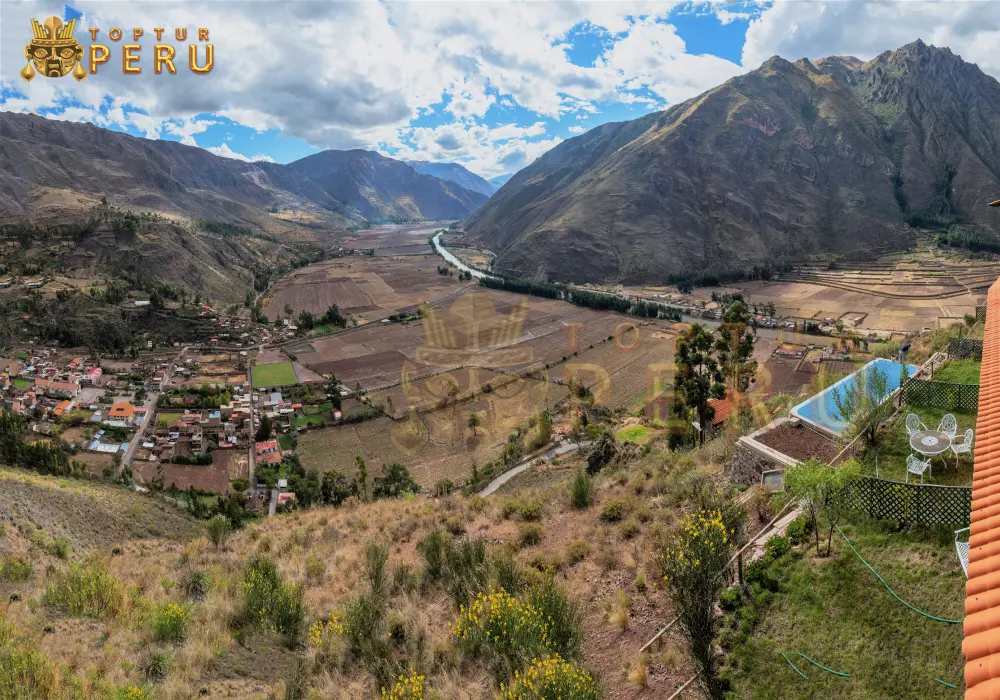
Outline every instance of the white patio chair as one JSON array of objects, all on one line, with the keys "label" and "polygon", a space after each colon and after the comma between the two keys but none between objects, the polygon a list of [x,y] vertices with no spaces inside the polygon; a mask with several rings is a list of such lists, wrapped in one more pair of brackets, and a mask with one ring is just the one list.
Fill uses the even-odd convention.
[{"label": "white patio chair", "polygon": [[963,542],[960,535],[965,532],[967,536],[971,528],[965,528],[955,531],[955,542],[956,552],[966,577],[968,577],[969,554],[970,546],[968,536]]},{"label": "white patio chair", "polygon": [[931,467],[930,458],[926,461],[922,461],[912,454],[907,457],[906,464],[907,469],[906,478],[907,483],[909,474],[919,475],[922,483],[923,483],[923,476],[925,471],[930,471]]},{"label": "white patio chair", "polygon": [[947,414],[942,417],[938,430],[948,435],[950,439],[954,440],[958,431],[958,427],[957,420],[953,414]]},{"label": "white patio chair", "polygon": [[951,445],[951,451],[956,455],[956,467],[961,454],[972,454],[973,441],[974,437],[974,430],[970,428],[965,431],[963,442],[953,442]]},{"label": "white patio chair", "polygon": [[917,415],[913,413],[909,413],[906,417],[905,422],[905,426],[909,437],[912,437],[913,435],[927,429]]}]

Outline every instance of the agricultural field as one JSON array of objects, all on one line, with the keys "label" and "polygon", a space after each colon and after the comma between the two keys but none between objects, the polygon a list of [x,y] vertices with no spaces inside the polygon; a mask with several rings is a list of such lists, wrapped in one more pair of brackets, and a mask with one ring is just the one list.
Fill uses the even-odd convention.
[{"label": "agricultural field", "polygon": [[278,282],[264,309],[265,314],[272,319],[287,316],[285,305],[292,307],[294,317],[303,310],[320,316],[335,303],[346,316],[352,316],[362,323],[385,317],[402,310],[413,310],[421,304],[434,301],[456,292],[469,283],[458,282],[457,277],[437,274],[441,258],[430,253],[425,241],[421,253],[410,247],[385,249],[375,256],[353,256],[326,261],[303,268]]},{"label": "agricultural field", "polygon": [[253,388],[285,386],[293,385],[297,383],[295,372],[290,362],[280,362],[271,364],[259,365],[253,368]]},{"label": "agricultural field", "polygon": [[[349,387],[359,384],[366,392],[391,387],[402,382],[463,367],[475,366],[506,373],[522,373],[529,369],[547,373],[553,378],[563,378],[564,369],[553,366],[604,343],[634,344],[629,337],[639,321],[615,314],[578,307],[559,301],[473,287],[431,309],[425,319],[405,324],[375,324],[332,337],[303,341],[287,348],[298,361],[321,374],[332,372]],[[668,346],[661,344],[648,349],[654,355],[669,358]],[[640,340],[654,325],[641,326]],[[670,331],[658,328],[653,333]]]},{"label": "agricultural field", "polygon": [[[335,469],[353,476],[356,456],[364,456],[371,473],[392,461],[405,464],[416,481],[426,488],[432,488],[437,481],[447,478],[458,483],[468,478],[473,464],[481,465],[498,457],[508,434],[535,413],[552,407],[567,395],[565,387],[535,379],[523,379],[490,393],[477,395],[475,400],[459,400],[441,408],[425,412],[414,412],[406,419],[396,421],[385,417],[359,423],[312,431],[300,436],[297,451],[304,467],[311,470]],[[473,431],[467,424],[472,411],[480,416],[482,424]]]},{"label": "agricultural field", "polygon": [[236,353],[208,353],[195,356],[196,373],[189,379],[183,382],[183,386],[198,386],[202,384],[217,385],[233,385],[240,384],[246,381],[246,358]]}]

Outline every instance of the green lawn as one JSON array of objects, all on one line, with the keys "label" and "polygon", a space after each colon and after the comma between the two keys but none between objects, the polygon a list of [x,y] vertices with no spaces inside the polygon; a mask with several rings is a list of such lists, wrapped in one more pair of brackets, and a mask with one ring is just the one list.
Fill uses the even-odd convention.
[{"label": "green lawn", "polygon": [[276,439],[278,439],[279,445],[282,451],[287,451],[292,449],[291,437],[287,435],[281,435]]},{"label": "green lawn", "polygon": [[[722,645],[728,651],[726,675],[732,680],[733,699],[799,698],[869,700],[888,698],[961,698],[963,688],[962,625],[934,622],[898,603],[835,532],[834,554],[829,558],[813,558],[814,550],[800,548],[777,560],[770,568],[779,585],[774,594],[755,586],[751,595],[725,617]],[[955,554],[949,531],[938,534],[922,529],[898,533],[872,522],[861,521],[842,526],[856,548],[902,598],[927,613],[947,619],[962,619],[966,582]],[[837,677],[818,668],[796,655],[798,651],[833,669],[851,674],[850,678]],[[779,654],[784,651],[809,678],[804,680]],[[936,678],[958,686],[958,691],[939,684]]]},{"label": "green lawn", "polygon": [[29,380],[21,378],[13,378],[13,384],[16,388],[21,390],[29,388],[32,384]]},{"label": "green lawn", "polygon": [[328,324],[321,324],[313,327],[313,332],[317,334],[322,334],[334,332],[334,328]]},{"label": "green lawn", "polygon": [[321,413],[322,411],[320,407],[316,405],[308,405],[304,406],[302,410],[305,415],[316,415]]},{"label": "green lawn", "polygon": [[15,352],[15,357],[20,360],[26,360],[28,356],[27,352],[22,350]]},{"label": "green lawn", "polygon": [[[951,411],[909,406],[905,406],[894,425],[886,432],[876,449],[878,460],[878,475],[883,478],[899,481],[906,481],[906,469],[905,464],[907,456],[913,453],[905,427],[905,416],[909,413],[916,413],[927,428],[935,429],[939,426],[941,418],[947,413],[952,413],[958,421],[960,437],[968,427],[975,428],[976,415]],[[933,459],[929,475],[924,474],[924,483],[930,483],[946,485],[970,485],[972,478],[972,461],[969,455],[963,455],[958,465],[953,454],[949,451]],[[866,462],[865,473],[875,474],[874,454],[869,453],[862,459]],[[942,456],[947,462],[947,469],[942,463]]]},{"label": "green lawn", "polygon": [[639,443],[644,443],[651,437],[652,431],[644,425],[634,425],[620,430],[615,434],[617,439],[623,441]]},{"label": "green lawn", "polygon": [[325,420],[321,414],[314,414],[312,415],[299,415],[295,417],[295,423],[296,427],[307,425],[312,425],[321,426],[325,425]]},{"label": "green lawn", "polygon": [[156,418],[158,422],[163,421],[167,424],[179,419],[184,415],[180,412],[158,412]]},{"label": "green lawn", "polygon": [[253,388],[285,386],[297,384],[296,377],[291,363],[286,362],[255,366],[253,369]]},{"label": "green lawn", "polygon": [[980,384],[980,371],[981,363],[972,359],[962,359],[958,360],[952,360],[934,371],[934,380],[938,381],[965,384]]}]

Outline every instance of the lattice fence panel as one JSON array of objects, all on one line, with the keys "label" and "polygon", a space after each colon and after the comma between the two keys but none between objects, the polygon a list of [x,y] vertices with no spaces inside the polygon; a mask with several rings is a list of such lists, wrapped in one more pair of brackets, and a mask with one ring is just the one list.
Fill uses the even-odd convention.
[{"label": "lattice fence panel", "polygon": [[900,482],[866,476],[846,487],[841,493],[847,506],[874,519],[894,521],[904,523],[918,523],[931,526],[940,525],[960,527],[969,525],[970,520],[972,493],[971,487],[946,486]]},{"label": "lattice fence panel", "polygon": [[978,411],[979,395],[979,384],[961,384],[917,379],[913,378],[907,382],[902,393],[904,402],[913,405],[934,408],[942,410],[974,413]]},{"label": "lattice fence panel", "polygon": [[951,359],[964,359],[971,358],[980,361],[982,360],[983,340],[964,338],[962,339],[954,339],[950,341],[947,350],[948,357]]},{"label": "lattice fence panel", "polygon": [[975,314],[977,322],[984,322],[986,314],[986,306],[977,306],[975,310]]}]

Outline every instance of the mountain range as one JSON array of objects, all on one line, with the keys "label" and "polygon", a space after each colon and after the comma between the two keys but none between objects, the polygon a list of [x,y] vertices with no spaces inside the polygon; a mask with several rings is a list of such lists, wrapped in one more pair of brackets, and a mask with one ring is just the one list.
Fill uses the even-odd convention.
[{"label": "mountain range", "polygon": [[770,263],[799,261],[818,255],[869,259],[873,253],[913,245],[913,226],[960,229],[968,235],[996,238],[1000,214],[984,205],[1000,195],[1000,83],[952,52],[917,41],[864,62],[849,56],[791,62],[776,56],[750,72],[669,109],[626,122],[604,124],[553,148],[514,176],[464,223],[467,234],[498,254],[493,269],[525,277],[570,280],[662,281],[672,275],[697,274],[738,276]]},{"label": "mountain range", "polygon": [[442,163],[423,161],[407,160],[406,163],[422,174],[431,175],[438,178],[455,183],[469,190],[481,193],[488,197],[498,190],[498,186],[477,175],[458,163]]},{"label": "mountain range", "polygon": [[420,173],[407,164],[367,150],[323,151],[286,165],[225,159],[202,149],[170,141],[143,139],[86,124],[52,120],[33,115],[0,112],[0,220],[60,218],[79,210],[89,209],[105,197],[110,204],[178,217],[221,220],[293,236],[308,228],[341,229],[359,223],[387,220],[452,219],[463,218],[487,200],[487,194],[469,190],[456,183]]}]

